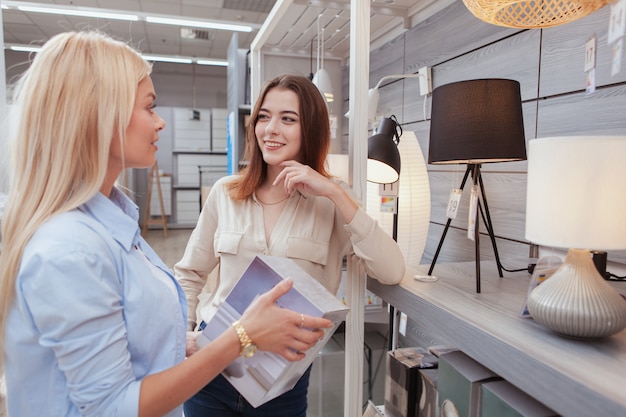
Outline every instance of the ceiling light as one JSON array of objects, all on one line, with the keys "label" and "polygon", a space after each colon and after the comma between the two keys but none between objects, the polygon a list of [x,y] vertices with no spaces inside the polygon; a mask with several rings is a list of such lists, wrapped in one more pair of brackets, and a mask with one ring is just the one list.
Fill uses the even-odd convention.
[{"label": "ceiling light", "polygon": [[6,45],[7,48],[14,51],[25,52],[38,52],[41,48],[40,46],[20,45]]},{"label": "ceiling light", "polygon": [[252,32],[252,27],[243,25],[228,24],[211,21],[194,20],[174,18],[151,16],[146,16],[145,20],[149,23],[165,24],[169,25],[197,27],[211,29],[228,30],[233,31],[248,32]]},{"label": "ceiling light", "polygon": [[249,24],[243,25],[236,22],[220,20],[174,18],[168,15],[163,15],[151,13],[139,12],[129,13],[123,10],[107,9],[91,7],[67,7],[45,4],[6,0],[2,0],[2,9],[15,9],[25,12],[42,13],[62,15],[88,17],[117,20],[136,21],[145,21],[151,23],[194,27],[225,30],[243,32],[249,32],[260,27],[260,25],[254,24]]},{"label": "ceiling light", "polygon": [[179,57],[159,55],[142,55],[142,56],[145,60],[152,61],[164,62],[177,63],[191,64],[193,61],[191,58]]},{"label": "ceiling light", "polygon": [[320,20],[323,15],[319,14],[317,20],[317,71],[312,80],[313,84],[316,85],[328,104],[334,101],[334,96],[331,79],[329,73],[323,68],[324,64],[324,30],[323,25],[320,30]]},{"label": "ceiling light", "polygon": [[[217,66],[228,67],[228,62],[224,60],[208,59],[194,57],[180,56],[157,55],[145,54],[140,55],[147,61],[158,62],[166,62],[173,63],[190,64],[195,62],[199,65]],[[4,49],[9,49],[13,51],[35,53],[40,52],[41,46],[33,45],[6,44]]]},{"label": "ceiling light", "polygon": [[228,61],[218,60],[199,59],[195,62],[199,65],[204,65],[223,66],[228,66]]},{"label": "ceiling light", "polygon": [[53,14],[73,16],[89,17],[107,19],[133,21],[137,21],[140,19],[137,15],[117,13],[115,12],[104,12],[88,9],[74,8],[70,9],[50,7],[28,6],[17,6],[18,10],[26,12]]}]

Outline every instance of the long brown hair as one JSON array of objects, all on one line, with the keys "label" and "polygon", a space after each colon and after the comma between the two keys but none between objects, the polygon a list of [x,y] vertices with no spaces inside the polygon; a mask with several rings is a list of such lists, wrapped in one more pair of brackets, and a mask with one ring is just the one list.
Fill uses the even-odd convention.
[{"label": "long brown hair", "polygon": [[301,152],[303,160],[299,162],[309,166],[326,177],[330,176],[325,167],[325,162],[330,146],[330,125],[327,104],[316,86],[306,77],[294,75],[282,75],[267,81],[264,85],[252,112],[251,120],[246,133],[246,148],[244,156],[249,164],[241,172],[241,176],[228,184],[230,195],[234,200],[243,200],[251,196],[267,177],[267,164],[264,160],[255,135],[255,129],[261,108],[268,92],[274,88],[291,90],[298,96],[300,109],[299,109],[301,129],[302,147]]}]

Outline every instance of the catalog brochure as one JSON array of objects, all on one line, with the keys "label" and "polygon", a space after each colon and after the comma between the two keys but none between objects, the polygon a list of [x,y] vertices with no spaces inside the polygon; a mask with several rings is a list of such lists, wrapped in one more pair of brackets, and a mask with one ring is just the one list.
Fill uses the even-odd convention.
[{"label": "catalog brochure", "polygon": [[305,358],[296,362],[289,362],[279,355],[269,352],[258,351],[253,357],[247,359],[240,357],[228,366],[222,373],[252,406],[256,407],[292,389],[340,324],[344,321],[348,311],[347,307],[324,287],[290,259],[270,256],[257,256],[250,264],[209,323],[198,338],[197,344],[201,347],[213,340],[228,328],[235,321],[239,319],[249,304],[259,295],[269,290],[284,278],[291,278],[294,283],[293,288],[277,301],[280,306],[312,316],[328,318],[335,326],[326,330],[323,339],[306,352]]}]

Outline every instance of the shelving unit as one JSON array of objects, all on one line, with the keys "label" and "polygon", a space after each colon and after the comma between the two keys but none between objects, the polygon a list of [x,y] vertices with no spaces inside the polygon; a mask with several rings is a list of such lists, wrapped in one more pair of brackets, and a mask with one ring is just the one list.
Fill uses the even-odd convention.
[{"label": "shelving unit", "polygon": [[181,226],[193,227],[197,221],[200,212],[198,203],[200,199],[200,191],[201,187],[199,171],[199,167],[204,166],[214,167],[213,174],[216,178],[226,175],[227,152],[199,151],[184,151],[176,150],[172,153],[174,160],[174,176],[177,182],[172,186],[175,204],[174,208],[176,217],[176,223]]},{"label": "shelving unit", "polygon": [[[420,282],[413,279],[415,273],[423,274],[427,273],[428,265],[417,271],[408,271],[403,281],[398,286],[387,286],[368,278],[367,288],[416,322],[410,331],[424,342],[424,346],[445,345],[459,349],[514,385],[561,415],[572,417],[609,417],[626,415],[626,397],[623,392],[626,381],[624,366],[626,362],[626,330],[605,339],[578,340],[560,336],[546,329],[531,319],[519,317],[528,288],[530,278],[526,272],[507,274],[500,279],[494,262],[482,262],[482,290],[480,294],[475,293],[474,262],[438,264],[434,272],[439,279],[435,282]],[[621,293],[626,295],[626,282],[618,282],[613,285]]]},{"label": "shelving unit", "polygon": [[173,113],[173,141],[174,147],[172,152],[172,223],[177,227],[194,227],[199,216],[200,184],[199,166],[213,167],[214,175],[218,178],[227,174],[227,154],[226,150],[228,138],[226,128],[227,111],[223,109],[204,109],[196,110],[197,118],[193,117],[192,109],[176,108]]}]

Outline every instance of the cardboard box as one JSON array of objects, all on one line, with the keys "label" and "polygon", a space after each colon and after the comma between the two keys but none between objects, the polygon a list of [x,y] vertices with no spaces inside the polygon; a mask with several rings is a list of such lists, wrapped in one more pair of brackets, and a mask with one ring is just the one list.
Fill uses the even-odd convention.
[{"label": "cardboard box", "polygon": [[481,384],[492,381],[502,379],[497,375],[459,350],[439,355],[438,386],[438,402],[441,415],[452,415],[456,412],[460,417],[476,417],[480,416]]},{"label": "cardboard box", "polygon": [[481,417],[556,417],[558,414],[511,384],[506,380],[484,383],[482,387],[481,406]]},{"label": "cardboard box", "polygon": [[437,366],[438,360],[434,355],[428,353],[425,349],[410,347],[389,351],[387,357],[387,374],[385,386],[385,397],[384,404],[386,414],[392,417],[418,417],[418,402],[421,397],[422,383],[419,370],[425,368],[433,368]]},{"label": "cardboard box", "polygon": [[247,359],[240,357],[228,366],[222,373],[252,406],[257,407],[293,388],[339,325],[345,320],[348,308],[318,282],[290,259],[268,256],[257,256],[250,264],[209,323],[198,338],[197,344],[201,347],[213,340],[230,327],[233,322],[239,319],[249,304],[259,295],[269,290],[283,279],[291,278],[294,283],[292,289],[277,301],[278,305],[307,315],[327,318],[335,324],[332,328],[326,329],[323,339],[306,352],[306,357],[297,362],[289,362],[279,355],[269,352],[258,351],[252,358]]}]

